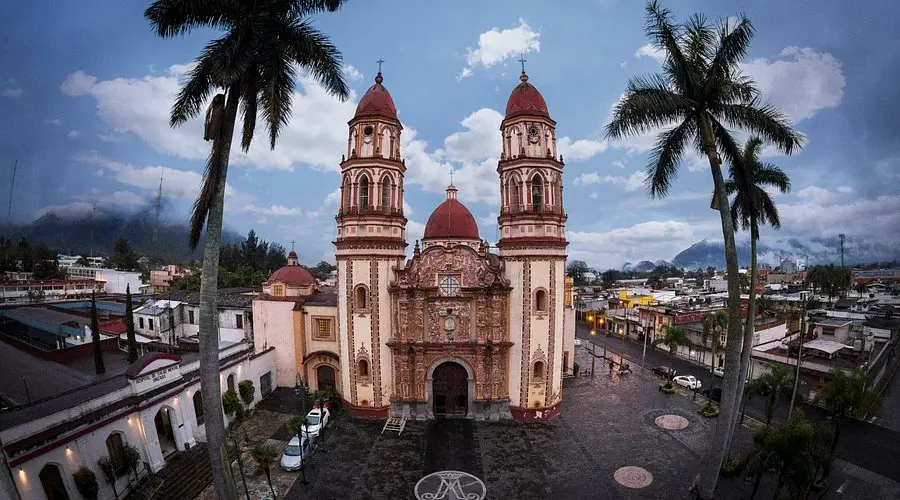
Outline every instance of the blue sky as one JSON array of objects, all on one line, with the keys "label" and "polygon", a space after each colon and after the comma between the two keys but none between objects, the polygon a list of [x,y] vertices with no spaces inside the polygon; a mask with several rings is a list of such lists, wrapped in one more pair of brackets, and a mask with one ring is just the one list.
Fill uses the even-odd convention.
[{"label": "blue sky", "polygon": [[[379,58],[385,59],[384,76],[405,128],[402,153],[409,169],[406,179],[410,242],[419,236],[431,210],[440,202],[452,167],[461,198],[477,217],[482,237],[496,242],[498,127],[509,92],[518,83],[519,55],[524,53],[531,82],[542,92],[558,125],[559,148],[567,160],[564,177],[570,256],[603,268],[641,259],[669,259],[696,240],[722,238],[717,214],[707,208],[711,179],[707,166],[693,156],[686,159],[668,200],[650,201],[641,183],[652,136],[607,144],[601,132],[630,75],[655,71],[659,65],[643,34],[643,3],[629,0],[495,2],[349,2],[343,10],[314,19],[342,50],[355,96],[341,104],[302,77],[298,85],[292,121],[273,153],[261,131],[248,155],[234,154],[229,179],[225,225],[241,233],[253,228],[265,238],[289,245],[293,239],[303,261],[332,260],[338,167],[355,104],[372,82]],[[15,2],[0,23],[0,184],[6,187],[14,159],[19,160],[12,218],[23,223],[51,210],[61,214],[84,213],[95,201],[99,212],[134,212],[153,202],[162,173],[166,219],[185,220],[197,190],[207,149],[199,120],[174,130],[168,127],[167,114],[180,77],[213,32],[197,32],[181,39],[155,38],[142,15],[143,3],[84,1],[76,2]],[[900,9],[895,2],[880,0],[840,6],[838,2],[722,2],[669,0],[679,19],[699,10],[716,19],[746,11],[758,31],[743,69],[757,80],[766,97],[791,115],[809,142],[795,157],[771,156],[793,179],[793,192],[775,198],[782,210],[783,230],[763,233],[764,242],[773,246],[845,233],[851,241],[881,242],[896,247],[900,216],[900,162],[896,70],[900,65],[896,22]],[[5,207],[9,190],[1,190],[0,201]]]}]

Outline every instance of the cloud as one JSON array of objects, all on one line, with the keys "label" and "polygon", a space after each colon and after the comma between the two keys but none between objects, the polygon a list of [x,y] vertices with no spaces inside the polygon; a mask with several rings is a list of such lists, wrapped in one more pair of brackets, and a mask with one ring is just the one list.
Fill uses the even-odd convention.
[{"label": "cloud", "polygon": [[[191,65],[172,65],[165,75],[149,75],[139,78],[117,78],[103,81],[80,70],[68,75],[60,88],[64,94],[75,97],[89,96],[95,99],[99,116],[112,131],[121,135],[135,135],[155,149],[163,153],[190,160],[206,160],[210,145],[202,139],[203,117],[198,117],[174,129],[169,127],[169,111],[179,88],[179,79]],[[283,128],[275,151],[270,150],[263,121],[259,119],[255,139],[248,153],[236,150],[231,154],[235,165],[248,165],[265,170],[293,170],[297,164],[306,164],[321,170],[337,171],[341,152],[345,150],[347,133],[346,121],[355,111],[355,93],[347,102],[341,102],[331,96],[313,80],[302,74],[297,79],[304,92],[293,92],[293,119]],[[236,127],[235,134],[240,134],[240,127]]]},{"label": "cloud", "polygon": [[826,190],[816,188],[809,191],[805,188],[797,193],[806,192],[799,201],[794,203],[782,203],[778,205],[781,221],[782,231],[799,238],[834,237],[843,232],[849,237],[858,237],[869,241],[896,244],[896,230],[900,225],[900,195],[895,194],[880,196],[870,199],[855,198],[845,203],[839,203],[837,197]]},{"label": "cloud", "polygon": [[72,202],[61,204],[55,204],[42,207],[36,212],[35,217],[37,218],[49,213],[53,213],[62,217],[77,217],[92,213],[101,215],[108,211],[114,213],[133,213],[146,206],[147,200],[132,191],[119,190],[112,192],[107,192],[97,189],[93,189],[88,192],[75,196]]},{"label": "cloud", "polygon": [[563,156],[565,161],[580,161],[588,159],[606,150],[608,143],[604,140],[596,140],[584,139],[574,141],[568,137],[564,137],[556,141],[559,153]]},{"label": "cloud", "polygon": [[635,58],[645,57],[649,57],[655,60],[660,63],[664,62],[665,58],[665,51],[652,44],[648,43],[638,48],[635,54]]},{"label": "cloud", "polygon": [[841,62],[829,53],[817,52],[810,48],[802,48],[791,46],[782,50],[776,59],[759,58],[741,64],[742,69],[754,78],[763,94],[776,106],[797,121],[810,118],[820,111],[841,105],[846,84]]},{"label": "cloud", "polygon": [[60,119],[48,119],[44,121],[48,124],[59,126],[63,123],[62,122]]},{"label": "cloud", "polygon": [[466,56],[467,66],[461,70],[457,77],[458,81],[471,76],[475,68],[479,66],[487,68],[503,62],[515,56],[532,52],[540,52],[540,33],[535,31],[526,23],[524,19],[520,18],[518,27],[502,29],[495,27],[479,35],[478,48],[467,47]]},{"label": "cloud", "polygon": [[808,186],[795,192],[796,196],[811,204],[820,206],[829,202],[837,197],[836,193],[820,187],[814,186]]},{"label": "cloud", "polygon": [[352,81],[356,81],[361,80],[365,77],[359,70],[350,64],[346,64],[343,68],[344,74]]},{"label": "cloud", "polygon": [[24,89],[17,87],[13,88],[13,87],[3,89],[0,93],[4,97],[10,99],[17,99],[21,98],[24,93]]},{"label": "cloud", "polygon": [[262,207],[251,204],[247,204],[233,211],[236,213],[249,213],[258,214],[264,216],[301,216],[305,211],[297,207],[288,207],[281,205],[274,204],[266,207]]},{"label": "cloud", "polygon": [[593,192],[588,196],[592,199],[596,199],[598,198],[598,194],[597,192]]},{"label": "cloud", "polygon": [[581,231],[568,230],[567,235],[570,245],[569,258],[583,260],[594,266],[601,268],[617,267],[626,261],[670,259],[679,251],[694,243],[698,237],[691,222],[668,220],[643,222],[629,227],[619,228],[601,232]]},{"label": "cloud", "polygon": [[848,194],[853,192],[854,191],[852,187],[848,186],[838,186],[836,189],[837,192],[844,194]]},{"label": "cloud", "polygon": [[576,186],[580,185],[584,186],[605,183],[612,184],[620,187],[627,191],[633,191],[643,188],[646,176],[642,171],[636,171],[628,177],[621,176],[605,175],[601,175],[597,172],[582,173],[573,181]]},{"label": "cloud", "polygon": [[74,130],[70,130],[67,134],[67,137],[72,138],[78,138],[81,134],[82,133],[78,130],[72,129]]}]

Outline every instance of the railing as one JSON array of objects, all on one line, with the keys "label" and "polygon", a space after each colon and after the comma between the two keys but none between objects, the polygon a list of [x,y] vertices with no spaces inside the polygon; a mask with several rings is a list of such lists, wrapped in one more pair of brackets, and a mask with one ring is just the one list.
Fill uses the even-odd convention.
[{"label": "railing", "polygon": [[338,212],[338,216],[369,215],[403,216],[402,210],[388,207],[387,208],[375,207],[346,207],[340,209]]}]

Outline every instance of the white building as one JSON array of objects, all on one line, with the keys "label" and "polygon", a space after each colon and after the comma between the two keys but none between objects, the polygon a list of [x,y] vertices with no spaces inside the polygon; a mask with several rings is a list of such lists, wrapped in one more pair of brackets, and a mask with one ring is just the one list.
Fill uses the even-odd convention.
[{"label": "white building", "polygon": [[[135,332],[173,346],[181,341],[197,342],[200,312],[199,293],[176,291],[162,295],[163,299],[154,300],[134,310]],[[252,300],[255,295],[249,287],[218,290],[218,306],[219,312],[217,320],[219,328],[220,341],[235,342],[253,339],[253,327]]]},{"label": "white building", "polygon": [[141,272],[123,271],[94,267],[72,266],[67,268],[67,271],[69,279],[92,279],[103,283],[103,292],[111,294],[125,294],[128,285],[133,293],[137,293],[140,289],[142,285],[141,276]]},{"label": "white building", "polygon": [[104,283],[88,279],[70,279],[68,280],[24,281],[14,281],[0,282],[0,304],[17,304],[34,303],[68,299],[90,297],[92,292],[103,292]]},{"label": "white building", "polygon": [[[199,362],[195,353],[181,357],[173,354],[149,353],[140,358],[123,373],[112,375],[25,405],[15,407],[0,413],[0,435],[16,487],[23,500],[54,498],[80,498],[72,474],[82,466],[92,469],[99,481],[101,500],[113,499],[113,490],[104,480],[96,461],[105,456],[121,456],[126,444],[137,447],[142,463],[146,463],[153,472],[159,471],[176,451],[183,451],[205,440],[204,421],[214,417],[203,412],[198,374]],[[272,373],[274,369],[274,347],[255,354],[247,341],[236,344],[226,344],[220,351],[221,372],[220,383],[223,392],[245,379],[252,381],[255,388],[253,405],[272,389]],[[8,353],[4,348],[4,369],[13,369],[17,372],[41,370],[52,374],[64,389],[66,380],[84,379],[84,374],[58,364],[40,359],[23,352]],[[132,471],[123,469],[117,483],[120,496],[127,490]]]}]

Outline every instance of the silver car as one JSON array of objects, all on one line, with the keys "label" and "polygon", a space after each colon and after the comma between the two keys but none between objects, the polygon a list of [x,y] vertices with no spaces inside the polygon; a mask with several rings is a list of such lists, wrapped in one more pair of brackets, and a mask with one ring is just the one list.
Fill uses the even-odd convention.
[{"label": "silver car", "polygon": [[301,441],[296,435],[291,439],[284,448],[281,460],[281,465],[284,470],[289,471],[295,471],[300,469],[302,463],[306,462],[314,450],[313,443],[316,436],[310,436],[304,435]]}]

